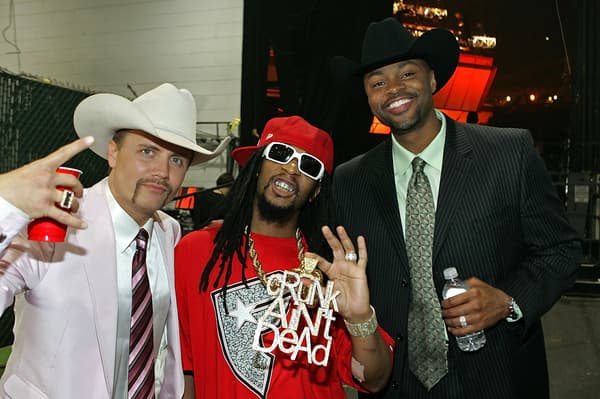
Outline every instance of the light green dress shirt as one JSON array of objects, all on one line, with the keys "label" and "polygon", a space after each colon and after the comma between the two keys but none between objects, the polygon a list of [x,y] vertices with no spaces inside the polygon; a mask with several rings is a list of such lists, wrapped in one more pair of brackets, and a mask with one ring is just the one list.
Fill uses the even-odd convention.
[{"label": "light green dress shirt", "polygon": [[430,183],[435,208],[437,209],[437,203],[442,169],[443,157],[446,133],[446,121],[441,111],[435,110],[436,116],[441,122],[441,128],[431,143],[419,154],[414,154],[399,144],[395,137],[392,134],[392,156],[397,198],[402,224],[403,233],[405,234],[406,206],[407,187],[412,175],[412,162],[414,158],[418,156],[426,162],[424,172],[428,178]]}]

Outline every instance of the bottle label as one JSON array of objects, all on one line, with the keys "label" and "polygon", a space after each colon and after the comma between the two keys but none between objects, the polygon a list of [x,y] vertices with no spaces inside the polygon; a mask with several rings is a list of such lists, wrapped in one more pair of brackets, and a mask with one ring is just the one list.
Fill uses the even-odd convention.
[{"label": "bottle label", "polygon": [[462,293],[466,292],[466,289],[458,287],[454,287],[447,289],[447,290],[445,294],[445,299],[449,298]]}]

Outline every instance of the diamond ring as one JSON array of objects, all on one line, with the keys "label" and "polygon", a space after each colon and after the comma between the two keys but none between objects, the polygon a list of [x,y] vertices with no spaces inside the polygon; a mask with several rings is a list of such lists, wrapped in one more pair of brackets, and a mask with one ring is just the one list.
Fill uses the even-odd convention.
[{"label": "diamond ring", "polygon": [[468,325],[466,318],[463,314],[462,316],[459,317],[460,326],[463,328],[467,327]]},{"label": "diamond ring", "polygon": [[356,262],[358,258],[357,254],[354,252],[349,252],[345,254],[345,260],[353,262]]}]

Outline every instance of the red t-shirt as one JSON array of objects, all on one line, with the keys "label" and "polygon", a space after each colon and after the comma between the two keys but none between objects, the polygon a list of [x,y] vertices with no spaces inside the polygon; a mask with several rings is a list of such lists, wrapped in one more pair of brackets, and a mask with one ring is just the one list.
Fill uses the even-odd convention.
[{"label": "red t-shirt", "polygon": [[[274,351],[269,354],[255,351],[252,347],[257,322],[272,301],[263,284],[258,278],[249,258],[246,270],[247,286],[241,282],[241,266],[236,255],[233,260],[233,268],[226,294],[228,314],[223,304],[222,279],[217,288],[212,286],[220,269],[214,268],[208,291],[201,293],[199,289],[201,274],[213,250],[213,241],[220,224],[187,234],[176,247],[175,256],[176,288],[180,323],[183,369],[193,372],[197,399],[220,398],[235,399],[246,398],[325,399],[346,398],[342,383],[361,389],[353,379],[351,372],[351,341],[341,317],[337,316],[331,328],[332,343],[327,367],[310,364],[302,351],[295,360],[290,360],[290,355]],[[275,271],[290,270],[298,267],[298,251],[296,238],[275,238],[252,233],[255,248],[264,271],[268,274]],[[262,337],[267,343],[273,337],[270,332]],[[380,329],[387,342],[392,345],[392,339]]]}]

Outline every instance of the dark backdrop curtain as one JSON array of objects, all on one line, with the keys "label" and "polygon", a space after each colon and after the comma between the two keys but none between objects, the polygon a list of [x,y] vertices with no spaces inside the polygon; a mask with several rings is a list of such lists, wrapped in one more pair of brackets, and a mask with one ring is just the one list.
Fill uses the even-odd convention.
[{"label": "dark backdrop curtain", "polygon": [[[366,101],[358,85],[340,81],[341,70],[331,74],[330,60],[333,56],[341,55],[353,60],[359,60],[363,35],[369,23],[392,15],[392,1],[349,2],[336,0],[299,2],[290,2],[277,0],[245,1],[242,73],[242,95],[240,140],[242,145],[255,144],[266,121],[274,116],[301,115],[311,123],[330,132],[334,138],[336,165],[365,150],[379,141],[381,137],[368,134],[371,117]],[[270,46],[275,52],[281,98],[266,98],[268,56]]]}]

